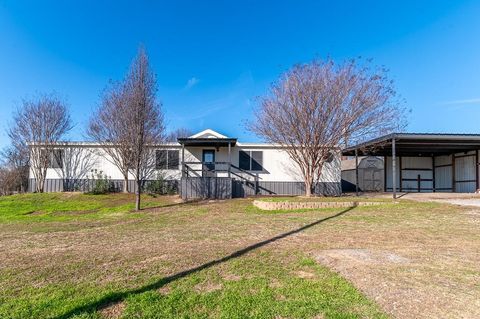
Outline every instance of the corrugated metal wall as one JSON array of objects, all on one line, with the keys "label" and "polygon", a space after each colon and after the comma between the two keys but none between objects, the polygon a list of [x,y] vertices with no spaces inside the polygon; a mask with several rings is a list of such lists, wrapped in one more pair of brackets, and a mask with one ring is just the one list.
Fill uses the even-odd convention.
[{"label": "corrugated metal wall", "polygon": [[422,192],[429,192],[433,191],[433,159],[429,157],[401,157],[401,163],[399,163],[401,166],[401,176],[402,180],[400,185],[402,191],[413,192],[419,191]]},{"label": "corrugated metal wall", "polygon": [[436,191],[443,192],[453,192],[452,181],[452,155],[446,155],[444,156],[439,156],[435,157],[435,187]]},{"label": "corrugated metal wall", "polygon": [[[260,181],[256,183],[253,181],[239,180],[222,177],[211,177],[209,178],[195,177],[182,178],[180,191],[182,199],[211,198],[221,199],[232,198],[239,198],[258,195],[305,195],[305,187],[303,182]],[[319,194],[333,196],[337,196],[341,195],[341,187],[340,183],[328,182],[321,182],[316,185],[314,193]]]},{"label": "corrugated metal wall", "polygon": [[[461,193],[475,192],[477,187],[477,174],[478,166],[476,162],[477,158],[476,151],[457,153],[453,155],[437,156],[435,158],[429,157],[407,157],[397,158],[396,168],[397,184],[397,191],[414,192],[430,192],[434,189],[438,192],[451,192],[453,191]],[[392,158],[387,156],[386,179],[387,191],[392,191]],[[397,181],[402,180],[401,184]]]},{"label": "corrugated metal wall", "polygon": [[[188,178],[188,182],[182,180],[182,184],[176,180],[167,180],[163,181],[165,185],[165,193],[179,193],[190,198],[230,198],[230,193],[232,197],[242,197],[258,195],[305,195],[305,188],[303,182],[276,182],[260,181],[257,186],[254,182],[241,180],[232,180],[227,177],[205,178]],[[90,179],[74,180],[48,179],[45,182],[44,192],[51,192],[76,191],[85,192],[89,192],[94,189],[95,181]],[[336,182],[323,182],[316,185],[315,194],[320,194],[334,196],[339,196],[341,193],[341,184]],[[123,180],[110,180],[110,192],[121,192],[123,189]],[[34,192],[36,186],[35,179],[29,179],[28,192]],[[136,191],[136,185],[135,181],[129,180],[129,191],[132,192]],[[149,183],[156,182],[153,180],[145,181],[144,189],[147,189]],[[182,186],[182,192],[178,187]]]},{"label": "corrugated metal wall", "polygon": [[341,175],[341,186],[342,192],[355,192],[356,190],[356,174],[355,169],[350,169],[348,170],[342,170]]},{"label": "corrugated metal wall", "polygon": [[475,170],[476,165],[475,162],[476,159],[475,152],[467,152],[469,153],[455,154],[455,192],[475,192],[476,188],[476,176],[477,174]]},{"label": "corrugated metal wall", "polygon": [[[259,181],[257,187],[254,182],[239,180],[233,180],[233,197],[241,197],[259,195],[305,195],[305,186],[303,182],[279,182]],[[332,182],[322,182],[317,184],[313,192],[318,195],[337,196],[341,195],[341,184]]]},{"label": "corrugated metal wall", "polygon": [[[44,192],[59,192],[68,191],[91,192],[94,188],[95,184],[95,180],[89,179],[66,180],[62,179],[45,179]],[[179,181],[175,180],[164,180],[165,193],[170,192],[178,192],[178,187]],[[110,192],[122,192],[124,180],[110,180]],[[35,192],[36,186],[36,179],[29,179],[28,190],[30,192]],[[128,187],[130,192],[135,192],[137,188],[134,180],[128,180]],[[146,189],[150,183],[157,182],[156,180],[147,180],[144,184],[144,189]]]}]

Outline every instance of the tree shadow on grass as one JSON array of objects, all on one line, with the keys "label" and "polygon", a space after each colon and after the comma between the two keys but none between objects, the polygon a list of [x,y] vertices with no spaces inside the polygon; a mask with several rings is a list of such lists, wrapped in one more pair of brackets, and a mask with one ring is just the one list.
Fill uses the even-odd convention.
[{"label": "tree shadow on grass", "polygon": [[64,319],[87,312],[90,313],[101,310],[110,305],[122,301],[131,295],[140,294],[149,291],[158,289],[174,281],[185,277],[189,275],[242,256],[254,250],[276,241],[298,233],[332,219],[342,216],[356,207],[356,206],[349,207],[338,213],[321,219],[301,227],[260,242],[253,244],[224,257],[206,263],[201,265],[178,273],[161,279],[153,283],[135,289],[124,291],[110,293],[95,302],[90,303],[73,309],[55,318],[57,319]]},{"label": "tree shadow on grass", "polygon": [[[142,207],[139,212],[148,213],[165,212],[169,212],[169,210],[165,210],[165,209],[175,207],[183,206],[187,206],[187,207],[192,204],[194,204],[197,206],[210,204],[207,200],[201,199],[196,199],[194,200],[184,201],[176,203],[161,204],[157,206]],[[136,212],[133,209],[132,212]]]},{"label": "tree shadow on grass", "polygon": [[143,207],[139,210],[143,212],[148,212],[148,211],[161,209],[166,208],[181,206],[186,206],[190,204],[202,204],[202,202],[208,203],[206,202],[208,201],[201,199],[192,199],[194,200],[185,201],[170,203],[163,204],[159,204],[155,206],[149,206]]}]

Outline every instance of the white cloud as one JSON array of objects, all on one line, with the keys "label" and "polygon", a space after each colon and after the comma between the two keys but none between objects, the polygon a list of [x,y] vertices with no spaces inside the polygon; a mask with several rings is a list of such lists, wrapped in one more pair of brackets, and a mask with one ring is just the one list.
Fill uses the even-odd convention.
[{"label": "white cloud", "polygon": [[[180,107],[184,107],[185,112],[176,112],[170,115],[171,120],[183,123],[195,121],[195,125],[209,117],[218,116],[219,112],[225,115],[226,110],[234,110],[241,113],[250,108],[251,98],[254,94],[253,88],[254,86],[254,81],[250,71],[242,74],[234,81],[218,87],[213,92],[196,92],[197,97],[193,100],[188,100]],[[194,77],[188,81],[185,90],[191,82],[195,82],[193,85],[197,84],[199,80]],[[187,126],[190,124],[183,124]]]},{"label": "white cloud", "polygon": [[458,105],[475,104],[480,104],[480,98],[473,98],[469,99],[457,100],[449,101],[441,103],[443,105]]},{"label": "white cloud", "polygon": [[194,86],[198,84],[200,80],[198,78],[194,77],[193,77],[189,79],[186,84],[184,88],[186,90],[190,89]]}]

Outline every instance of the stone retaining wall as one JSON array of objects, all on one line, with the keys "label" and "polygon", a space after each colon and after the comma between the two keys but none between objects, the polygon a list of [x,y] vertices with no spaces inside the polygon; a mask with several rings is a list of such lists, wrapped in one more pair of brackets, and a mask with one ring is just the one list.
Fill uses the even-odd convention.
[{"label": "stone retaining wall", "polygon": [[308,209],[331,208],[340,208],[360,206],[372,206],[384,204],[384,202],[363,202],[345,201],[334,202],[322,201],[300,202],[292,201],[274,202],[258,200],[254,200],[253,204],[257,207],[263,210],[285,210]]}]

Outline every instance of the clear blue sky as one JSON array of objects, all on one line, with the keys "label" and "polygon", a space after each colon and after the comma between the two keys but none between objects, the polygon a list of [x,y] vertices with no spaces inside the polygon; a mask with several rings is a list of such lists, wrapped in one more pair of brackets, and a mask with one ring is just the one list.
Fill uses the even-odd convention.
[{"label": "clear blue sky", "polygon": [[243,121],[250,117],[256,96],[263,94],[271,82],[294,63],[308,61],[315,57],[330,56],[337,60],[359,56],[373,58],[376,63],[388,67],[399,91],[412,111],[408,131],[427,132],[480,132],[480,1],[309,1],[173,1],[169,3],[156,1],[72,1],[0,1],[0,147],[8,144],[5,129],[13,111],[23,98],[42,92],[55,91],[68,99],[76,127],[69,138],[80,141],[89,116],[108,80],[121,78],[126,71],[140,42],[146,46],[158,77],[159,93],[168,121],[168,128],[187,127],[194,131],[210,128],[245,141],[257,141],[243,126]]}]

